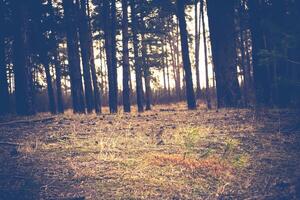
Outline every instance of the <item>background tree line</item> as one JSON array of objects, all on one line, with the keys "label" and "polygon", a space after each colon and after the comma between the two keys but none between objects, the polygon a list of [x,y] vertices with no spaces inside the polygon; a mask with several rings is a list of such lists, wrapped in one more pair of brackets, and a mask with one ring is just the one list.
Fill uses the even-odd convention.
[{"label": "background tree line", "polygon": [[[118,113],[118,105],[122,104],[125,112],[131,112],[131,104],[136,104],[139,112],[151,109],[152,104],[186,100],[189,109],[196,109],[196,99],[205,101],[209,109],[215,106],[219,108],[226,107],[283,107],[300,106],[300,25],[296,21],[300,16],[300,2],[293,0],[230,0],[225,2],[216,0],[89,0],[0,0],[0,114],[16,113],[20,115],[30,115],[40,111],[49,111],[54,114],[64,112],[65,108],[72,106],[74,113],[102,113],[102,105],[108,105],[111,113]],[[200,74],[200,67],[205,71]],[[203,59],[204,66],[199,65]]]}]

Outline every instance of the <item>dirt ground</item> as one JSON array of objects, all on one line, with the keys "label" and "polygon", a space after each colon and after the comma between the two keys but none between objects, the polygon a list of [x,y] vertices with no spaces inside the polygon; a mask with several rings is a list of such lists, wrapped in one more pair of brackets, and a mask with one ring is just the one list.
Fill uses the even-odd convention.
[{"label": "dirt ground", "polygon": [[75,115],[68,113],[55,117],[45,114],[27,118],[11,118],[1,119],[0,126],[0,199],[54,199],[171,199],[175,200],[184,199],[262,199],[279,200],[300,199],[300,118],[299,112],[288,110],[265,110],[258,113],[245,109],[224,109],[207,111],[204,107],[194,111],[187,111],[184,104],[176,104],[165,106],[157,106],[151,111],[140,114],[135,112],[131,114]]}]

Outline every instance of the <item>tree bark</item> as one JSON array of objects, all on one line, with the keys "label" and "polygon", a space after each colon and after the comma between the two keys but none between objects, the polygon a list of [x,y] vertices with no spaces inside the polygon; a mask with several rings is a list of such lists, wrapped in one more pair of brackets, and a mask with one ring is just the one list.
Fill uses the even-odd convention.
[{"label": "tree bark", "polygon": [[207,47],[206,30],[205,26],[206,27],[204,15],[204,4],[203,0],[200,0],[201,5],[200,6],[200,12],[202,24],[203,36],[204,49],[205,63],[205,68],[206,86],[206,96],[207,108],[210,109],[211,109],[211,99],[209,83],[208,68],[208,58]]},{"label": "tree bark", "polygon": [[177,15],[179,20],[180,34],[181,38],[182,54],[183,63],[185,72],[186,92],[188,108],[191,109],[196,109],[196,104],[192,78],[191,66],[189,54],[188,39],[187,27],[185,17],[185,7],[184,0],[178,0],[176,1],[177,9]]},{"label": "tree bark", "polygon": [[207,3],[209,22],[210,32],[212,47],[213,62],[214,64],[216,75],[217,97],[217,101],[218,107],[235,107],[239,105],[240,101],[240,90],[238,81],[237,77],[236,52],[235,39],[234,12],[234,0],[229,0],[226,4],[222,4],[217,0],[208,0]]},{"label": "tree bark", "polygon": [[[200,44],[199,36],[200,32],[198,28],[199,24],[200,24],[198,19],[198,4],[199,0],[195,0],[195,6],[194,4],[195,10],[195,61],[196,79],[196,97],[199,98],[201,97],[201,93],[200,78],[199,60]],[[201,16],[201,13],[200,14]]]},{"label": "tree bark", "polygon": [[176,29],[175,40],[174,44],[176,44],[175,52],[176,56],[177,64],[176,68],[177,74],[177,79],[176,81],[178,85],[177,91],[177,95],[180,101],[182,99],[181,84],[181,66],[182,66],[180,62],[180,56],[179,45],[180,47],[179,42],[180,42],[179,39],[179,26],[177,22],[176,24]]},{"label": "tree bark", "polygon": [[90,64],[91,54],[91,49],[89,39],[89,28],[87,12],[87,0],[80,0],[80,6],[78,1],[77,9],[79,18],[77,18],[79,22],[79,34],[80,44],[81,54],[81,58],[83,69],[84,84],[85,90],[85,98],[87,110],[88,114],[92,112],[94,107],[94,99],[92,86],[91,77],[91,68]]},{"label": "tree bark", "polygon": [[62,92],[61,73],[61,68],[59,54],[59,45],[57,36],[56,23],[54,10],[52,0],[48,0],[48,4],[50,8],[50,15],[52,27],[51,42],[52,47],[51,50],[53,51],[52,53],[54,57],[55,74],[56,78],[56,93],[57,105],[57,109],[58,113],[64,113],[64,108]]},{"label": "tree bark", "polygon": [[123,36],[122,40],[123,44],[123,104],[124,112],[129,112],[131,111],[130,98],[129,76],[130,72],[129,57],[129,51],[128,44],[129,40],[128,27],[128,0],[122,0],[122,9],[123,15],[122,22],[122,32]]},{"label": "tree bark", "polygon": [[[5,54],[5,37],[4,32],[2,29],[0,32],[0,97],[1,101],[0,106],[0,115],[4,115],[9,113],[10,110],[9,101],[8,80],[7,82],[7,68]],[[2,1],[0,1],[0,27],[4,28],[5,27],[4,10],[4,2]]]},{"label": "tree bark", "polygon": [[167,56],[165,52],[165,48],[164,45],[165,47],[163,40],[164,42],[163,38],[161,41],[162,55],[162,61],[163,77],[163,88],[165,93],[167,91],[166,78],[166,69],[165,71],[166,66],[165,57]]},{"label": "tree bark", "polygon": [[79,51],[78,36],[77,27],[75,26],[76,22],[75,20],[76,18],[75,8],[76,5],[71,1],[67,0],[63,0],[63,5],[66,23],[67,41],[68,57],[70,74],[72,98],[73,106],[74,113],[85,113],[85,107],[83,87],[82,82],[82,78],[80,66]]},{"label": "tree bark", "polygon": [[17,114],[22,115],[31,115],[35,114],[34,103],[34,95],[31,68],[28,56],[28,39],[29,35],[28,30],[28,8],[26,2],[22,1],[12,0],[13,6],[14,32],[13,51],[13,61],[15,77],[15,86],[16,106],[16,110]]},{"label": "tree bark", "polygon": [[112,26],[111,39],[112,37],[112,70],[113,82],[113,86],[112,97],[113,95],[112,102],[112,107],[111,112],[116,113],[118,110],[118,87],[117,68],[117,44],[116,37],[117,25],[116,0],[112,0],[111,12]]},{"label": "tree bark", "polygon": [[117,99],[118,94],[117,81],[117,70],[116,49],[116,37],[115,39],[116,33],[116,9],[115,0],[114,1],[113,0],[111,6],[109,1],[108,0],[104,0],[104,13],[103,11],[104,18],[105,46],[107,62],[108,73],[109,89],[109,102],[110,112],[112,113],[116,113],[118,104]]},{"label": "tree bark", "polygon": [[88,39],[90,51],[89,58],[89,63],[91,67],[91,71],[94,95],[94,103],[95,111],[96,113],[100,113],[102,112],[101,105],[102,104],[101,99],[101,91],[99,87],[96,69],[95,63],[94,52],[93,43],[92,28],[90,16],[90,11],[89,0],[87,0],[87,7],[88,25]]},{"label": "tree bark", "polygon": [[[46,78],[47,86],[48,95],[49,103],[49,107],[50,111],[52,114],[56,114],[56,104],[54,94],[52,82],[52,79],[50,71],[50,65],[49,60],[47,54],[47,52],[42,52],[43,55],[41,55],[42,63],[45,69]],[[41,51],[43,51],[42,49]]]},{"label": "tree bark", "polygon": [[56,44],[55,45],[57,48],[54,53],[55,53],[55,64],[54,62],[55,67],[56,85],[57,105],[57,109],[58,113],[64,113],[64,105],[62,91],[61,74],[62,73],[61,70],[60,60],[58,50],[59,46],[60,45]]},{"label": "tree bark", "polygon": [[146,110],[151,110],[151,86],[150,84],[151,80],[151,76],[150,69],[148,65],[147,58],[147,47],[144,41],[144,35],[142,35],[142,42],[141,40],[142,46],[142,54],[143,68],[145,84],[145,96]]},{"label": "tree bark", "polygon": [[37,42],[37,48],[41,64],[42,64],[45,70],[47,87],[48,99],[49,109],[52,114],[56,114],[56,105],[53,88],[52,79],[50,71],[50,67],[51,63],[49,57],[48,57],[50,45],[49,44],[46,37],[44,35],[46,30],[44,30],[43,23],[43,4],[42,2],[38,2],[35,6],[37,7],[36,12],[31,13],[33,27],[33,31],[36,35],[37,37],[33,40]]},{"label": "tree bark", "polygon": [[138,24],[136,16],[136,13],[135,0],[130,0],[131,13],[132,25],[133,40],[134,54],[135,65],[136,81],[136,92],[137,100],[138,112],[142,112],[144,111],[143,100],[143,90],[142,73],[142,69],[139,56],[139,44],[137,28]]},{"label": "tree bark", "polygon": [[264,35],[261,18],[263,10],[261,8],[261,1],[257,0],[251,0],[253,1],[248,1],[250,20],[251,33],[252,47],[252,53],[253,73],[254,85],[256,97],[256,104],[258,107],[263,106],[269,106],[271,99],[269,79],[268,68],[267,66],[259,66],[260,54],[259,56],[260,50],[265,49]]}]

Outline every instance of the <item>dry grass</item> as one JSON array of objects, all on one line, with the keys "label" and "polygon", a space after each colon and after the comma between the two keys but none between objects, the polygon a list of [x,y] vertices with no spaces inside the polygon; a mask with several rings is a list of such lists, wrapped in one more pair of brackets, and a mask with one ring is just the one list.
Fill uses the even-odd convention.
[{"label": "dry grass", "polygon": [[[276,121],[266,116],[265,120],[255,121],[252,112],[247,110],[193,111],[186,111],[184,105],[169,105],[170,111],[161,106],[156,107],[154,111],[139,114],[135,112],[131,115],[122,113],[115,115],[74,115],[70,113],[58,117],[52,122],[0,128],[1,133],[0,138],[6,140],[17,141],[23,145],[17,148],[18,155],[13,159],[9,154],[9,150],[2,153],[0,161],[7,160],[7,166],[11,166],[12,170],[4,171],[4,165],[0,167],[0,174],[20,173],[24,176],[33,180],[38,186],[27,186],[26,182],[17,181],[14,187],[0,183],[1,191],[13,191],[28,187],[28,192],[37,193],[37,198],[46,199],[56,199],[83,196],[87,199],[220,199],[224,198],[243,199],[256,195],[259,200],[268,197],[292,197],[296,195],[294,179],[299,172],[296,167],[299,162],[298,151],[296,147],[299,143],[299,134],[287,134],[277,131]],[[282,193],[278,190],[283,183],[289,184]],[[290,171],[280,171],[283,166]]]}]

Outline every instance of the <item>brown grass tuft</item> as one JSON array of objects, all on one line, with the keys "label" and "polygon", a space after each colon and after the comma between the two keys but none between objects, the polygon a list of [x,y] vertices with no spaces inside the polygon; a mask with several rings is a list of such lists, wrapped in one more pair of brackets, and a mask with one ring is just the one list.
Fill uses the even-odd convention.
[{"label": "brown grass tuft", "polygon": [[224,160],[217,157],[210,157],[203,159],[188,158],[183,156],[184,155],[176,154],[155,154],[157,155],[153,155],[150,159],[150,163],[157,166],[162,166],[171,165],[176,166],[187,169],[187,170],[198,171],[203,171],[208,172],[206,173],[219,177],[217,176],[222,176],[231,172],[232,168],[230,164]]}]

